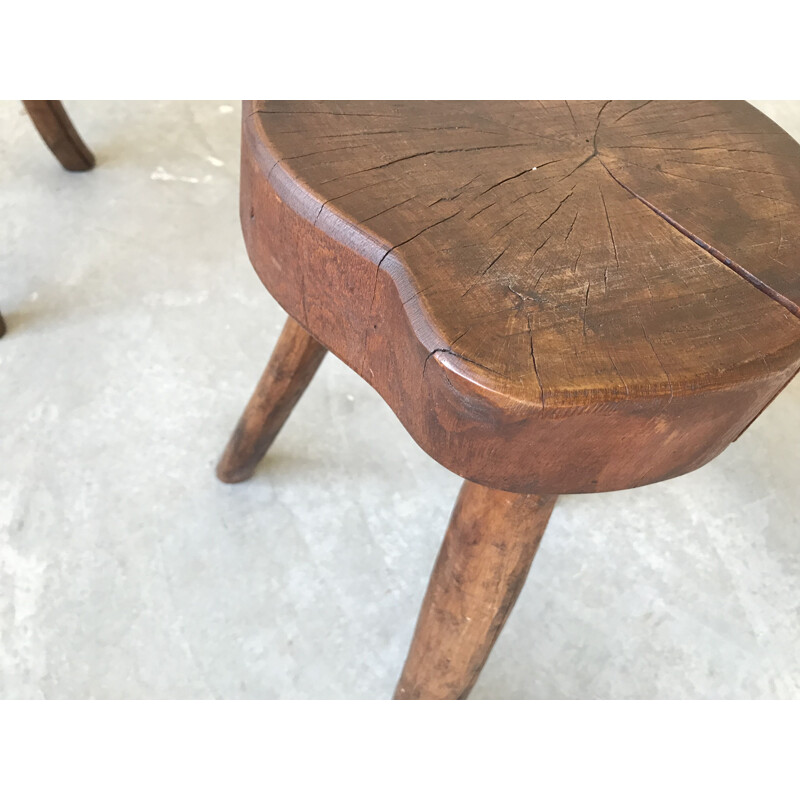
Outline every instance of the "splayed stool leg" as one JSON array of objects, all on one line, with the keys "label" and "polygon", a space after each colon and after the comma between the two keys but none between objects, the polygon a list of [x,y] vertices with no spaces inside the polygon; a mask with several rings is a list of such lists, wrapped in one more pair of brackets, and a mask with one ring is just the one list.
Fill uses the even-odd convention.
[{"label": "splayed stool leg", "polygon": [[228,483],[240,482],[250,478],[289,416],[313,377],[327,350],[290,317],[284,327],[268,364],[218,463],[216,474],[221,481]]}]

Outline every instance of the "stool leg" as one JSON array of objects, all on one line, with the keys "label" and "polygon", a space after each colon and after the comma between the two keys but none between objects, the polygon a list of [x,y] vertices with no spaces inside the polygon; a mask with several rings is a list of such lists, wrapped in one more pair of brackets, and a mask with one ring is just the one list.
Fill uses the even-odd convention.
[{"label": "stool leg", "polygon": [[404,669],[396,690],[395,699],[464,699],[470,692],[521,590],[556,500],[556,496],[521,495],[490,489],[465,481],[458,497],[444,541],[435,564]]},{"label": "stool leg", "polygon": [[61,102],[54,100],[28,100],[23,103],[30,117],[42,138],[51,151],[66,170],[73,171],[84,171],[92,169],[95,163],[94,156],[82,140],[72,124]]},{"label": "stool leg", "polygon": [[327,350],[290,317],[285,325],[267,366],[217,466],[217,475],[220,480],[227,483],[241,482],[251,477],[256,467],[267,451],[317,370]]}]

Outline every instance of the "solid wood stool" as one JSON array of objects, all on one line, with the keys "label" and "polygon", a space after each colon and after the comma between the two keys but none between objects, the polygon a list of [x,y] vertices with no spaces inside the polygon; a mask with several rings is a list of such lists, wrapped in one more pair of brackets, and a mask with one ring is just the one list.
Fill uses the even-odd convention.
[{"label": "solid wood stool", "polygon": [[242,481],[252,474],[329,349],[376,388],[420,446],[444,466],[466,478],[442,545],[396,694],[398,698],[466,698],[521,589],[558,494],[627,489],[681,475],[708,462],[740,435],[800,369],[800,146],[758,110],[742,102],[257,102],[244,105],[240,213],[248,252],[259,277],[290,316],[270,362],[217,468],[222,481]]},{"label": "solid wood stool", "polygon": [[[94,156],[82,140],[72,124],[61,102],[54,100],[28,100],[23,102],[27,112],[45,143],[64,168],[69,171],[84,171],[92,169],[95,163]],[[0,338],[6,333],[6,323],[0,313]]]}]

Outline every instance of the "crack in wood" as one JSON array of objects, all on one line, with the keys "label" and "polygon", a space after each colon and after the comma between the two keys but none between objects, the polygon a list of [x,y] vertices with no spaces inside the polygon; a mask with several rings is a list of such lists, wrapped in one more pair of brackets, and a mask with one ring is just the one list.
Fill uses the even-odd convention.
[{"label": "crack in wood", "polygon": [[485,269],[481,271],[480,275],[482,276],[486,274],[500,259],[504,255],[508,248],[504,248],[499,255],[495,257]]},{"label": "crack in wood", "polygon": [[[526,266],[527,269],[532,265],[535,257],[538,252],[545,246],[552,236],[554,234],[550,234],[535,248]],[[538,280],[537,283],[538,286]]]},{"label": "crack in wood", "polygon": [[574,114],[570,106],[568,101],[564,100],[565,103],[569,112],[571,118],[576,132],[578,131],[578,128],[577,123],[575,119]]},{"label": "crack in wood", "polygon": [[510,181],[514,180],[527,174],[531,171],[529,168],[527,168],[509,177],[505,178],[490,186],[486,189],[478,194],[478,197],[482,196],[487,193],[493,189]]},{"label": "crack in wood", "polygon": [[310,157],[316,155],[320,155],[343,150],[351,151],[369,146],[367,145],[345,145],[345,146],[316,151],[314,151],[293,156],[287,156],[281,160],[285,162]]},{"label": "crack in wood", "polygon": [[770,298],[781,305],[796,317],[800,319],[800,306],[796,303],[760,279],[744,267],[731,259],[712,245],[705,242],[682,225],[618,179],[609,169],[601,159],[599,159],[607,173],[617,184],[642,203],[666,222],[694,243]]},{"label": "crack in wood", "polygon": [[617,123],[626,116],[648,105],[653,101],[648,100],[640,105],[633,108],[625,112],[617,118],[614,122],[615,125]]},{"label": "crack in wood", "polygon": [[627,383],[624,378],[617,365],[610,351],[606,350],[606,353],[617,375],[622,382],[626,393],[626,397],[630,396],[630,390]]},{"label": "crack in wood", "polygon": [[374,165],[360,170],[323,181],[318,185],[322,186],[334,181],[352,177],[357,175],[376,170],[381,169],[406,161],[430,155],[444,155],[458,153],[500,149],[507,149],[521,147],[534,147],[536,143],[530,142],[524,142],[520,143],[512,143],[493,145],[487,145],[465,148],[437,149],[415,153],[400,157],[381,164]]},{"label": "crack in wood", "polygon": [[326,110],[308,111],[300,110],[258,109],[252,114],[282,114],[286,115],[317,114],[322,114],[328,116],[361,117],[390,118],[397,119],[397,115],[393,114],[357,113],[334,112]]},{"label": "crack in wood", "polygon": [[499,186],[535,171],[551,164],[558,163],[564,159],[556,159],[533,166],[532,168],[527,168],[516,174],[501,180],[481,192],[477,196],[479,197],[498,187]]},{"label": "crack in wood", "polygon": [[587,281],[587,283],[582,310],[583,336],[585,340],[586,337],[586,315],[588,306],[588,302],[591,285],[591,281]]},{"label": "crack in wood", "polygon": [[492,234],[489,238],[489,240],[493,239],[503,230],[517,220],[529,213],[527,210],[522,212],[505,223]]},{"label": "crack in wood", "polygon": [[397,249],[407,244],[429,230],[452,219],[456,216],[461,213],[462,209],[458,209],[455,213],[433,223],[424,228],[409,238],[389,248],[381,258],[378,263],[379,268],[388,255]]},{"label": "crack in wood", "polygon": [[668,383],[670,392],[670,397],[667,405],[673,400],[674,396],[673,384],[670,376],[651,340],[641,319],[639,320],[642,332],[655,357],[659,363]]},{"label": "crack in wood", "polygon": [[482,208],[474,214],[468,217],[468,221],[473,219],[496,204],[497,201],[493,201],[493,202]]},{"label": "crack in wood", "polygon": [[405,199],[386,208],[381,211],[374,214],[364,219],[359,220],[359,224],[363,224],[384,214],[406,203],[416,199],[417,195]]},{"label": "crack in wood", "polygon": [[564,239],[565,242],[568,241],[580,212],[579,209],[576,213]]},{"label": "crack in wood", "polygon": [[597,136],[601,122],[601,116],[606,107],[610,104],[611,100],[604,102],[597,115],[596,125],[592,141],[593,155],[597,155],[597,143],[596,145]]},{"label": "crack in wood", "polygon": [[474,177],[466,183],[461,186],[456,187],[457,194],[445,197],[442,197],[427,206],[432,207],[437,204],[444,201],[451,201],[457,199],[469,185],[479,178],[482,173],[480,173]]},{"label": "crack in wood", "polygon": [[536,228],[535,230],[538,230],[552,218],[560,209],[564,204],[573,194],[575,187],[574,185],[571,191],[560,201],[552,213],[545,218]]},{"label": "crack in wood", "polygon": [[506,377],[505,375],[479,362],[457,353],[450,348],[443,347],[439,348],[436,348],[427,355],[423,365],[423,376],[424,376],[428,361],[433,356],[438,353],[446,353],[462,361],[472,364],[501,377]]},{"label": "crack in wood", "polygon": [[385,178],[378,181],[368,184],[364,186],[360,186],[350,191],[332,198],[330,198],[322,203],[314,221],[314,226],[316,227],[322,212],[327,205],[335,201],[351,195],[368,188],[387,182],[389,178]]},{"label": "crack in wood", "polygon": [[535,356],[531,320],[531,314],[526,314],[527,324],[527,330],[529,339],[531,359],[534,371],[540,391],[541,405],[544,410],[545,406],[545,398],[543,386],[539,372]]},{"label": "crack in wood", "polygon": [[[617,248],[607,208],[602,190],[600,189],[600,193],[611,240],[618,270],[621,269],[618,254]],[[606,261],[604,268],[604,291],[607,292],[608,286],[608,265]]]},{"label": "crack in wood", "polygon": [[700,162],[686,161],[678,159],[671,159],[666,163],[677,163],[705,167],[711,169],[720,169],[729,171],[744,172],[766,176],[775,177],[783,177],[777,173],[759,170],[755,170],[738,167],[732,167],[716,164],[711,164]]},{"label": "crack in wood", "polygon": [[[762,200],[769,200],[800,209],[800,204],[784,199],[761,193],[750,192],[711,181],[695,178],[667,171],[662,168],[657,169],[622,159],[617,159],[618,162],[626,165],[656,173],[660,175],[666,175],[675,178],[702,184],[710,185],[727,190],[735,194],[747,195]],[[685,162],[675,162],[678,163],[687,163]]]}]

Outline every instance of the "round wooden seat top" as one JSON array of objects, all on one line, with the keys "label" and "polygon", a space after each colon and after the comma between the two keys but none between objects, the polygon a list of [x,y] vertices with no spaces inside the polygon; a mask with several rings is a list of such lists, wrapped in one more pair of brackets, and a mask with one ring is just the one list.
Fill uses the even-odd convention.
[{"label": "round wooden seat top", "polygon": [[462,102],[255,102],[244,105],[242,220],[248,251],[261,280],[292,317],[375,387],[422,447],[451,470],[485,485],[522,492],[576,492],[625,488],[681,474],[706,462],[740,434],[800,368],[800,145],[759,111],[744,102]]}]

